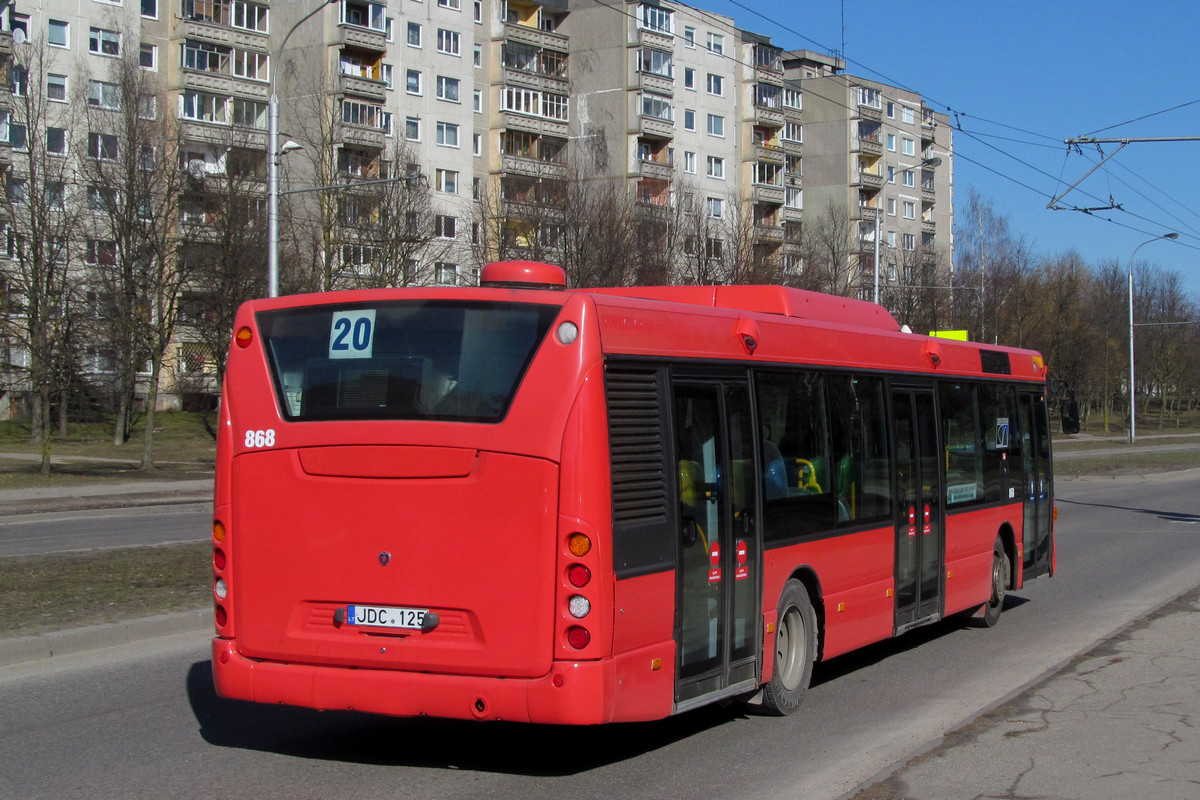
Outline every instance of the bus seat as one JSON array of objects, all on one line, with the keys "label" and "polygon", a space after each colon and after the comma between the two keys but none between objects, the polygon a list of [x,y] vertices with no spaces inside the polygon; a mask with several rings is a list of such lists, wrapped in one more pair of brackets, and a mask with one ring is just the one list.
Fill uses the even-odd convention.
[{"label": "bus seat", "polygon": [[764,439],[762,442],[764,467],[763,478],[765,500],[770,500],[788,496],[788,479],[785,461],[777,446],[771,441]]}]

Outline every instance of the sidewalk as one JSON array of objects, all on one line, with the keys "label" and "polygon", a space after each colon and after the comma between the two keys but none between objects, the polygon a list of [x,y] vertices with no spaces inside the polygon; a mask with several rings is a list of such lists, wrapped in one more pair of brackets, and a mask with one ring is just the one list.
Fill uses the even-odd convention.
[{"label": "sidewalk", "polygon": [[1200,692],[1200,590],[1199,586],[1068,662],[1059,670],[946,736],[940,744],[898,767],[887,777],[846,797],[856,800],[961,800],[968,798],[1077,798],[1081,800],[1174,800],[1196,796],[1200,762]]},{"label": "sidewalk", "polygon": [[[147,478],[126,481],[116,480],[101,483],[79,484],[61,484],[50,486],[13,489],[0,489],[0,515],[105,508],[127,507],[211,501],[213,492],[213,479],[209,468],[207,476],[182,479],[177,477]],[[132,461],[76,456],[55,456],[52,463],[63,464],[82,461],[136,464]],[[22,453],[0,453],[0,459],[22,461],[40,460],[40,456]],[[197,476],[203,475],[204,466],[196,463]]]}]

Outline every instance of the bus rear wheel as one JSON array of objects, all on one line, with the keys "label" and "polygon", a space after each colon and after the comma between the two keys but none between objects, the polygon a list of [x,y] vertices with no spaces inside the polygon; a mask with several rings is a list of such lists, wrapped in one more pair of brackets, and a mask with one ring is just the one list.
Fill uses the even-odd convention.
[{"label": "bus rear wheel", "polygon": [[1011,564],[1001,538],[997,536],[993,548],[993,556],[991,597],[975,615],[972,619],[973,624],[979,627],[993,627],[998,623],[1006,595],[1006,591],[1011,578]]},{"label": "bus rear wheel", "polygon": [[798,708],[811,680],[817,645],[816,616],[807,590],[801,582],[793,579],[786,583],[780,599],[775,645],[773,677],[763,688],[761,710],[765,713],[781,716],[792,713]]}]

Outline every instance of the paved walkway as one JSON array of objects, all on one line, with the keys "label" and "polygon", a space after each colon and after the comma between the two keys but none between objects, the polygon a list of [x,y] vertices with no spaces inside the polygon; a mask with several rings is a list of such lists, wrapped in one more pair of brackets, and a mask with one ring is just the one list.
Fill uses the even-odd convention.
[{"label": "paved walkway", "polygon": [[902,765],[889,777],[848,796],[854,800],[1065,800],[1181,800],[1200,795],[1200,586],[1077,657],[1054,674],[948,735],[941,744]]}]

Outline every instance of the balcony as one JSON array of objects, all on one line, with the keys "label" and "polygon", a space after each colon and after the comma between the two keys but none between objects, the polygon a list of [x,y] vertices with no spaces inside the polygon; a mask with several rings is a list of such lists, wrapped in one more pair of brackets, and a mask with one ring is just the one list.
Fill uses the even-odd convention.
[{"label": "balcony", "polygon": [[247,149],[265,151],[267,147],[267,131],[216,123],[185,119],[179,121],[181,138],[186,141],[228,147],[231,142],[236,142],[236,146]]},{"label": "balcony", "polygon": [[862,119],[882,123],[883,119],[883,114],[882,109],[860,104],[858,107],[859,117]]},{"label": "balcony", "polygon": [[784,240],[784,230],[782,225],[759,224],[755,223],[753,231],[755,240],[762,242],[782,243]]},{"label": "balcony", "polygon": [[884,148],[882,143],[878,139],[864,138],[857,138],[858,150],[865,155],[869,155],[877,157],[882,156]]},{"label": "balcony", "polygon": [[782,128],[785,122],[783,110],[781,106],[773,106],[755,105],[753,108],[754,111],[753,120],[755,124],[762,125],[774,128]]},{"label": "balcony", "polygon": [[924,204],[933,204],[936,200],[936,193],[933,187],[928,187],[922,186],[921,193],[921,199]]},{"label": "balcony", "polygon": [[387,52],[386,32],[380,30],[341,22],[338,26],[339,37],[336,41],[343,46],[355,47],[382,54]]},{"label": "balcony", "polygon": [[565,180],[568,176],[568,171],[566,166],[562,164],[508,154],[501,154],[501,169],[507,174],[521,175],[536,178],[543,178],[559,180]]},{"label": "balcony", "polygon": [[341,142],[347,144],[376,149],[381,149],[385,147],[385,133],[382,129],[346,123],[341,123]]},{"label": "balcony", "polygon": [[674,82],[672,77],[657,74],[648,72],[638,72],[638,78],[641,89],[659,94],[671,96],[674,90]]},{"label": "balcony", "polygon": [[361,98],[381,103],[385,102],[386,96],[386,84],[381,80],[377,80],[343,72],[339,76],[339,90],[344,93],[354,95]]},{"label": "balcony", "polygon": [[0,59],[7,58],[11,58],[13,50],[12,34],[11,31],[0,31]]},{"label": "balcony", "polygon": [[562,138],[566,138],[569,134],[567,121],[552,120],[541,117],[536,117],[504,109],[500,109],[500,127],[510,129]]},{"label": "balcony", "polygon": [[674,121],[643,115],[639,116],[639,128],[633,132],[649,136],[665,139],[670,139],[674,137]]},{"label": "balcony", "polygon": [[672,165],[663,161],[644,159],[638,160],[638,173],[641,177],[655,180],[668,181],[673,177],[674,170]]},{"label": "balcony", "polygon": [[534,47],[550,49],[560,51],[569,51],[569,37],[555,32],[545,31],[532,26],[509,22],[504,24],[504,40],[513,42],[526,44]]},{"label": "balcony", "polygon": [[269,98],[269,84],[263,81],[256,81],[211,71],[191,70],[186,68],[181,71],[183,88],[222,95],[237,95],[243,97],[250,97],[266,102]]},{"label": "balcony", "polygon": [[642,46],[648,46],[663,50],[672,51],[674,48],[674,36],[670,33],[651,30],[644,28],[637,28],[633,35],[633,39],[630,44]]},{"label": "balcony", "polygon": [[182,38],[193,38],[240,48],[266,51],[270,49],[270,35],[209,20],[184,18],[179,20],[178,35]]},{"label": "balcony", "polygon": [[764,184],[753,184],[751,188],[751,199],[756,202],[761,202],[776,205],[782,205],[784,202],[784,187]]},{"label": "balcony", "polygon": [[932,234],[936,233],[936,223],[932,220],[925,220],[923,219],[921,223],[922,232],[928,234]]},{"label": "balcony", "polygon": [[863,171],[859,173],[859,183],[865,188],[877,191],[881,189],[884,183],[884,177],[882,174]]}]

